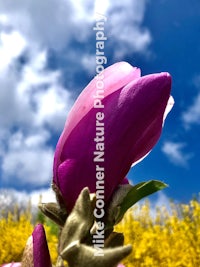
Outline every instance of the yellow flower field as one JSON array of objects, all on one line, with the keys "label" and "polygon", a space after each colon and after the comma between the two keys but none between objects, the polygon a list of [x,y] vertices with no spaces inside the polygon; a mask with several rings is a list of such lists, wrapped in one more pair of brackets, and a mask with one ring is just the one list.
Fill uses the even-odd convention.
[{"label": "yellow flower field", "polygon": [[[127,267],[200,267],[200,203],[193,199],[189,204],[185,205],[172,204],[170,213],[163,207],[156,210],[152,216],[148,202],[141,206],[137,206],[129,210],[122,222],[116,226],[116,231],[125,233],[125,244],[133,244],[133,250],[131,255],[124,260],[123,264]],[[30,220],[30,214],[25,213],[16,218],[15,214],[9,214],[6,218],[0,219],[0,264],[12,261],[20,261],[27,238],[32,232],[33,226]],[[54,263],[57,256],[57,239],[55,226],[46,219],[45,227],[48,243],[53,261]]]},{"label": "yellow flower field", "polygon": [[123,221],[116,228],[116,230],[124,233],[125,237],[125,244],[133,244],[133,252],[123,263],[128,267],[200,267],[200,203],[194,200],[187,205],[178,205],[172,204],[170,214],[166,211],[165,207],[157,210],[153,219],[150,213],[150,209],[148,203],[147,203],[140,208],[134,210],[134,214],[138,214],[133,217],[133,211],[129,211]]}]

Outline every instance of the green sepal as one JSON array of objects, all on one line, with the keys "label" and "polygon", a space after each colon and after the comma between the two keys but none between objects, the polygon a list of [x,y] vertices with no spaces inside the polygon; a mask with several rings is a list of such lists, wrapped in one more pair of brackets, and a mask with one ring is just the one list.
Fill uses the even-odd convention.
[{"label": "green sepal", "polygon": [[42,213],[53,221],[60,226],[63,227],[65,223],[67,216],[67,214],[65,210],[60,208],[60,206],[56,203],[40,203],[38,206]]},{"label": "green sepal", "polygon": [[78,241],[75,241],[71,243],[61,252],[61,257],[66,260],[69,264],[70,267],[102,267],[116,267],[117,265],[122,259],[130,254],[132,250],[132,246],[131,245],[123,246],[112,248],[107,248],[100,250],[96,249],[91,246],[89,246],[82,244]]},{"label": "green sepal", "polygon": [[132,187],[124,198],[120,205],[118,207],[118,215],[116,219],[116,224],[122,219],[126,211],[132,206],[136,203],[143,198],[152,194],[167,187],[168,185],[160,181],[156,180],[150,180],[146,182],[142,182]]},{"label": "green sepal", "polygon": [[93,208],[95,199],[91,200],[89,190],[88,188],[84,188],[79,195],[79,196],[72,211],[69,215],[61,232],[60,238],[59,251],[60,252],[61,251],[72,243],[77,240],[81,242],[87,238],[90,232],[90,230],[94,222]]}]

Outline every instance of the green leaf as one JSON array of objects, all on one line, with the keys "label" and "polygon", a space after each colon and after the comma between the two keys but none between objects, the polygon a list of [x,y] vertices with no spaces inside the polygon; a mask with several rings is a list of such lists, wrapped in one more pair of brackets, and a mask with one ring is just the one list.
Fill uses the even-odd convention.
[{"label": "green leaf", "polygon": [[156,180],[150,180],[146,182],[142,182],[132,187],[124,198],[119,208],[120,208],[118,217],[116,221],[118,223],[123,217],[126,211],[137,202],[143,198],[154,193],[167,187],[168,185],[160,181]]}]

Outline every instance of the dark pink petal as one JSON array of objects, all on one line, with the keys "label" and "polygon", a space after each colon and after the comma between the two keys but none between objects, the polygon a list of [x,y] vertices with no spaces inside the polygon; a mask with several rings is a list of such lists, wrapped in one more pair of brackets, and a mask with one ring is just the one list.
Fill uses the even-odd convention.
[{"label": "dark pink petal", "polygon": [[33,251],[34,267],[52,267],[49,251],[48,247],[45,233],[43,225],[39,224],[34,228],[33,234],[32,232],[33,242]]}]

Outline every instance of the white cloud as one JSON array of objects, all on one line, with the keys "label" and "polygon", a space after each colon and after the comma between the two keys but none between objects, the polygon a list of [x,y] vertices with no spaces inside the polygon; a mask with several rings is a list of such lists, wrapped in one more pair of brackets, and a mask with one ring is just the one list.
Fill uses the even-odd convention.
[{"label": "white cloud", "polygon": [[[134,51],[142,51],[146,49],[151,40],[150,34],[147,28],[142,27],[143,20],[147,1],[143,0],[139,1],[135,0],[116,1],[112,0],[108,1],[90,0],[85,1],[81,0],[77,1],[67,1],[63,0],[59,1],[53,0],[46,2],[26,0],[27,1],[15,1],[15,5],[11,0],[6,0],[0,7],[2,11],[6,12],[8,11],[14,25],[29,39],[34,39],[42,45],[57,49],[61,49],[69,43],[73,38],[81,42],[86,42],[88,38],[92,34],[92,26],[95,12],[102,13],[107,16],[107,23],[112,41],[116,45],[114,48],[117,54],[123,55]],[[131,49],[128,51],[125,49]]]},{"label": "white cloud", "polygon": [[86,55],[83,55],[81,62],[82,65],[85,70],[92,76],[96,75],[96,60],[94,56],[95,55],[88,54],[84,54]]},{"label": "white cloud", "polygon": [[94,18],[97,13],[100,14],[107,14],[107,12],[110,6],[111,2],[112,1],[104,0],[98,0],[94,1]]},{"label": "white cloud", "polygon": [[5,64],[4,69],[0,74],[1,89],[0,92],[0,122],[1,126],[0,133],[0,161],[1,165],[2,179],[8,183],[13,184],[12,179],[20,185],[44,186],[50,182],[52,174],[53,156],[53,149],[47,143],[51,135],[56,132],[61,132],[69,109],[72,103],[71,94],[62,85],[60,79],[61,73],[58,71],[52,71],[47,69],[46,62],[47,55],[45,51],[33,51],[29,55],[29,59],[26,65],[22,67],[21,71],[18,71],[18,67],[15,61],[15,58],[11,58],[9,65]]},{"label": "white cloud", "polygon": [[55,0],[43,1],[35,1],[27,0],[23,1],[16,0],[14,4],[12,0],[6,1],[0,1],[0,8],[2,15],[6,14],[9,18],[9,23],[14,27],[18,29],[28,40],[32,40],[36,42],[45,47],[48,46],[48,47],[60,49],[70,38],[77,31],[75,21],[73,24],[73,18],[74,14],[73,5],[68,1],[61,0],[59,3]]},{"label": "white cloud", "polygon": [[50,188],[48,189],[43,189],[31,192],[30,196],[31,202],[33,206],[37,206],[40,201],[43,203],[54,202],[55,204],[56,200],[55,194]]},{"label": "white cloud", "polygon": [[72,104],[71,94],[62,85],[60,79],[61,73],[58,71],[51,71],[46,68],[46,60],[47,54],[43,51],[35,53],[37,55],[32,55],[29,62],[24,66],[21,72],[17,72],[17,66],[14,66],[7,69],[0,73],[0,81],[1,85],[0,96],[0,116],[1,126],[9,128],[18,125],[32,127],[40,125],[42,126],[47,120],[53,131],[61,131],[67,112]]},{"label": "white cloud", "polygon": [[109,37],[108,42],[111,42],[114,51],[117,58],[122,58],[123,56],[132,52],[145,52],[151,41],[151,35],[148,29],[142,25],[146,7],[148,0],[143,0],[139,1],[135,0],[116,1],[112,0],[106,1],[95,0],[97,1],[87,0],[69,1],[63,0],[59,1],[53,0],[46,1],[16,0],[14,5],[12,0],[0,1],[0,20],[4,26],[14,28],[22,34],[27,40],[33,44],[43,47],[47,47],[59,50],[67,47],[68,52],[74,48],[68,46],[72,40],[87,44],[88,38],[94,36],[93,30],[95,13],[104,14],[107,18],[106,27],[109,32]]},{"label": "white cloud", "polygon": [[113,1],[109,9],[107,14],[108,18],[109,36],[114,47],[115,53],[116,58],[121,58],[125,55],[132,52],[146,52],[149,45],[151,41],[151,35],[148,29],[142,26],[147,1],[145,0],[140,1],[134,0],[135,1],[129,0],[121,1]]},{"label": "white cloud", "polygon": [[[39,91],[34,97],[35,103],[36,101],[38,111],[37,114],[36,121],[39,125],[42,124],[46,123],[53,129],[57,129],[61,130],[64,125],[63,122],[64,122],[66,118],[66,114],[67,114],[71,105],[69,99],[70,101],[70,94],[61,87],[56,85],[49,88],[45,91]],[[66,103],[68,103],[68,106],[66,106]]]},{"label": "white cloud", "polygon": [[167,141],[167,142],[164,143],[162,149],[163,152],[173,164],[185,167],[189,166],[188,165],[188,161],[192,156],[192,155],[183,151],[184,147],[185,149],[185,144],[183,143]]},{"label": "white cloud", "polygon": [[[148,0],[136,1],[138,0],[113,1],[115,0],[106,1],[96,0],[94,6],[93,15],[94,19],[98,19],[103,15],[107,18],[104,25],[105,31],[105,35],[108,39],[105,43],[105,47],[110,47],[112,51],[114,56],[114,60],[123,60],[124,56],[125,56],[131,53],[142,53],[145,55],[149,56],[149,51],[148,47],[152,40],[151,33],[147,27],[143,26],[143,22],[146,8]],[[82,61],[82,64],[85,69],[88,70],[89,74],[94,73],[91,70],[94,64],[91,58],[93,55],[86,53]],[[90,34],[95,35],[91,32]]]},{"label": "white cloud", "polygon": [[8,143],[8,148],[3,157],[2,161],[2,165],[3,179],[12,184],[12,180],[9,179],[14,179],[15,185],[18,181],[22,185],[32,185],[43,186],[50,182],[52,174],[53,154],[53,150],[49,147],[44,144],[48,139],[48,133],[44,132],[44,133],[40,132],[40,134],[26,137],[22,132],[12,133]]},{"label": "white cloud", "polygon": [[12,60],[17,58],[24,50],[27,44],[26,45],[26,41],[20,33],[16,31],[12,31],[11,33],[2,32],[0,35],[0,71],[1,71],[12,62]]},{"label": "white cloud", "polygon": [[186,127],[188,127],[193,124],[200,124],[200,94],[198,94],[193,103],[183,114],[182,117],[184,123]]}]

